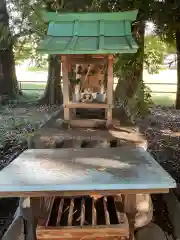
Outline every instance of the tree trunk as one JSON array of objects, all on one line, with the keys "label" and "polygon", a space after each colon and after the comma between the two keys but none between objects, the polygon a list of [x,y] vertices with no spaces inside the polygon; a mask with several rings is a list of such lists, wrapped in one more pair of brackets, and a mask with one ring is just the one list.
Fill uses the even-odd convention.
[{"label": "tree trunk", "polygon": [[48,75],[48,79],[44,95],[40,102],[44,104],[62,104],[63,101],[61,83],[61,66],[60,57],[58,56],[49,56],[49,62]]},{"label": "tree trunk", "polygon": [[18,84],[16,76],[15,67],[14,55],[13,54],[12,45],[7,48],[9,49],[1,50],[0,57],[0,96],[3,97],[12,98],[16,97],[19,92]]},{"label": "tree trunk", "polygon": [[[145,25],[143,21],[138,24],[138,25],[134,30],[134,34],[136,38],[139,48],[137,52],[134,56],[132,55],[130,67],[123,72],[124,76],[122,76],[122,78],[126,77],[125,82],[125,89],[122,91],[125,93],[126,97],[131,98],[133,97],[136,91],[139,84],[143,79],[143,68],[144,50],[144,43]],[[118,89],[119,88],[115,89],[118,90]],[[117,95],[119,95],[118,92]]]},{"label": "tree trunk", "polygon": [[6,2],[2,0],[1,0],[0,5],[0,31],[2,34],[0,37],[0,94],[1,98],[3,97],[10,98],[15,97],[19,91],[18,90],[18,84],[16,76],[15,67],[15,63],[13,51],[13,47],[12,38],[9,29],[9,18],[6,6]]},{"label": "tree trunk", "polygon": [[[120,74],[118,83],[114,93],[114,98],[116,102],[116,107],[114,110],[114,115],[117,117],[121,117],[122,122],[123,121],[127,121],[129,117],[127,119],[127,114],[125,108],[128,100],[132,99],[136,93],[140,83],[143,87],[143,70],[144,48],[144,42],[145,26],[144,21],[140,21],[133,31],[139,47],[138,52],[133,55],[131,55],[127,62],[130,60],[130,65],[128,62],[127,67],[121,71],[120,69]],[[141,95],[137,97],[142,100],[138,100],[142,102],[144,101],[143,96],[144,94],[142,90]],[[120,104],[124,103],[124,107]],[[121,103],[119,103],[119,100],[121,100]]]},{"label": "tree trunk", "polygon": [[179,28],[176,33],[176,40],[177,56],[177,86],[176,101],[176,109],[180,109],[180,33]]}]

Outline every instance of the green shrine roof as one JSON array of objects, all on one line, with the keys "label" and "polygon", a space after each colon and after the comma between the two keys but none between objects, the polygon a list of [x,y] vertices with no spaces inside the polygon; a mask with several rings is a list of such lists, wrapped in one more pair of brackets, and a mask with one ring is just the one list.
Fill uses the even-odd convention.
[{"label": "green shrine roof", "polygon": [[105,13],[63,13],[45,12],[43,15],[44,20],[49,22],[48,30],[47,35],[41,42],[38,48],[40,52],[48,54],[104,54],[127,53],[134,53],[137,51],[138,47],[135,41],[132,36],[131,27],[132,21],[135,21],[138,11],[134,9],[134,11],[119,12]]}]

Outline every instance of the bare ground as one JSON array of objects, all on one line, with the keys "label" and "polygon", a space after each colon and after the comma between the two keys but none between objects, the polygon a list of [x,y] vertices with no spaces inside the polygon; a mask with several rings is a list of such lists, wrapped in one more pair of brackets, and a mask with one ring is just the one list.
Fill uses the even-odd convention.
[{"label": "bare ground", "polygon": [[[180,111],[167,107],[155,107],[152,111],[150,115],[145,118],[138,121],[138,123],[141,132],[145,134],[148,140],[148,150],[155,158],[170,174],[179,184],[180,182]],[[55,106],[39,106],[25,105],[23,106],[11,106],[0,109],[0,135],[1,133],[0,146],[1,151],[0,158],[0,169],[7,165],[11,160],[9,157],[12,153],[14,149],[14,145],[16,145],[16,149],[19,147],[18,154],[28,146],[22,144],[25,140],[32,132],[36,131],[37,127],[45,121],[48,117],[59,108]],[[156,222],[171,236],[171,226],[168,225],[166,214],[167,214],[166,207],[162,205],[161,196],[153,198],[156,210],[155,212]],[[162,218],[158,216],[164,211]],[[162,209],[158,213],[157,209]],[[7,200],[7,209],[9,204]],[[5,226],[3,226],[3,233]]]},{"label": "bare ground", "polygon": [[27,105],[15,106],[10,105],[5,107],[0,108],[0,152],[0,169],[7,165],[11,160],[10,154],[16,149],[17,154],[22,148],[26,148],[27,143],[26,141],[29,136],[42,124],[56,111],[58,110],[58,106],[38,106],[30,104],[25,104]]}]

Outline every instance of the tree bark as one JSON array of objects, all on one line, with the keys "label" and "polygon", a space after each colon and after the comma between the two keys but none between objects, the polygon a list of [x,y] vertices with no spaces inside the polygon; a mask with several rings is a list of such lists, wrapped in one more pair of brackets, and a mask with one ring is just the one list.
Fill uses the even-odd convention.
[{"label": "tree bark", "polygon": [[176,101],[176,109],[180,109],[180,31],[179,28],[176,32],[176,40],[177,56],[177,86]]},{"label": "tree bark", "polygon": [[2,50],[0,54],[0,95],[1,97],[12,98],[16,97],[19,92],[18,84],[16,76],[15,66],[15,62],[12,47],[12,45],[7,48],[9,49]]},{"label": "tree bark", "polygon": [[9,30],[9,18],[6,6],[6,2],[2,0],[1,0],[0,5],[0,94],[1,98],[4,97],[9,98],[16,97],[17,93],[19,92],[18,88],[18,84],[16,76],[15,67],[15,63],[13,51],[13,44],[10,31]]},{"label": "tree bark", "polygon": [[144,42],[145,26],[144,21],[142,21],[134,28],[133,33],[135,38],[136,38],[139,48],[137,52],[134,56],[132,54],[132,59],[130,69],[126,69],[125,73],[122,73],[125,75],[126,79],[125,89],[123,91],[128,98],[132,98],[136,91],[139,84],[143,79],[143,69],[144,51]]},{"label": "tree bark", "polygon": [[[128,119],[127,115],[125,111],[124,107],[120,106],[118,100],[120,99],[123,102],[125,107],[128,99],[132,99],[134,95],[137,91],[139,84],[143,83],[143,71],[144,49],[144,43],[145,25],[143,20],[141,20],[133,30],[134,37],[136,38],[139,48],[137,52],[133,55],[131,55],[130,64],[128,64],[127,69],[123,69],[120,74],[118,83],[115,90],[114,94],[114,98],[116,102],[116,107],[113,112],[114,116],[118,117],[121,116],[121,120],[123,121],[127,121]],[[140,100],[144,102],[144,94],[142,91],[142,96],[137,96],[142,99]]]},{"label": "tree bark", "polygon": [[61,84],[61,66],[60,57],[58,56],[49,56],[49,62],[48,75],[48,79],[44,95],[43,97],[40,101],[40,103],[49,104],[62,104],[63,100]]}]

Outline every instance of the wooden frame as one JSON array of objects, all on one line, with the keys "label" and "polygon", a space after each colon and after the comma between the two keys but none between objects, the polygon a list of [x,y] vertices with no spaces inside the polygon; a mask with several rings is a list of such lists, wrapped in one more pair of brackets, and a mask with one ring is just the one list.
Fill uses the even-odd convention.
[{"label": "wooden frame", "polygon": [[[107,102],[109,106],[112,106],[113,105],[113,57],[114,56],[110,55],[108,57],[108,74],[107,91]],[[111,108],[107,108],[106,111],[107,123],[107,127],[111,126],[112,124],[112,107]]]},{"label": "wooden frame", "polygon": [[[66,191],[68,192],[62,191],[38,191],[14,192],[1,192],[1,197],[18,197],[16,196],[23,197],[30,197],[28,196],[34,197],[51,196],[55,196],[59,195],[64,196],[70,196],[74,195],[75,196],[90,195],[94,195],[100,193],[97,191],[90,191],[86,190],[88,191]],[[133,189],[115,190],[103,190],[99,192],[103,195],[107,195],[126,194],[146,194],[167,193],[169,192],[169,188],[165,189],[137,189],[139,190]]]},{"label": "wooden frame", "polygon": [[[86,211],[88,202],[86,198],[82,196],[80,199],[81,203],[81,206],[79,210],[75,207],[75,197],[71,197],[67,199],[63,197],[59,197],[59,206],[57,209],[57,217],[54,221],[53,225],[49,226],[51,217],[53,213],[52,209],[55,199],[54,197],[50,198],[42,198],[41,203],[42,210],[41,217],[42,218],[38,218],[38,222],[36,231],[37,239],[39,240],[52,239],[50,240],[73,239],[95,239],[99,238],[103,239],[107,237],[110,239],[114,239],[114,237],[119,237],[129,238],[129,226],[128,219],[125,213],[121,212],[121,208],[114,202],[114,206],[117,218],[116,222],[113,224],[111,223],[110,218],[111,211],[109,211],[108,207],[107,196],[102,197],[101,207],[104,214],[104,225],[98,225],[98,218],[96,204],[96,196],[89,196],[89,199],[92,199],[91,212],[92,216],[88,226],[86,220]],[[66,210],[67,216],[65,221],[63,215],[64,213],[64,205]],[[122,198],[117,198],[119,199],[118,203],[123,207]],[[72,226],[74,220],[78,222],[78,226]],[[65,226],[60,225],[61,221],[62,219],[65,225]],[[78,211],[78,215],[74,216],[74,212]],[[116,199],[115,195],[110,197],[114,199]],[[67,205],[67,200],[69,200],[69,205]]]},{"label": "wooden frame", "polygon": [[[62,68],[63,84],[63,102],[64,104],[68,104],[69,102],[69,87],[68,70],[68,61],[66,56],[62,56]],[[64,119],[65,121],[69,121],[70,119],[70,112],[69,108],[66,108],[65,106],[64,111]]]},{"label": "wooden frame", "polygon": [[[64,114],[64,120],[69,122],[70,124],[71,117],[70,115],[71,111],[70,109],[82,108],[93,109],[102,109],[102,108],[106,109],[106,127],[108,128],[113,125],[112,124],[112,118],[113,98],[113,55],[108,55],[110,56],[104,55],[100,55],[96,54],[98,55],[74,55],[62,56],[62,61],[63,81],[63,94]],[[106,61],[108,58],[108,72],[107,93],[107,104],[100,104],[94,103],[96,104],[80,103],[74,103],[70,102],[69,87],[68,70],[69,64],[75,63],[79,63],[80,60],[83,64],[86,58],[96,62],[99,61]],[[88,127],[88,122],[84,124]],[[84,122],[87,120],[83,120]],[[77,123],[76,121],[76,125],[77,127]]]},{"label": "wooden frame", "polygon": [[56,227],[52,228],[48,227],[38,227],[36,231],[37,240],[54,240],[71,239],[75,240],[76,238],[77,240],[84,239],[86,236],[86,239],[94,239],[100,238],[104,239],[106,237],[114,239],[114,237],[127,237],[128,239],[129,233],[129,227],[128,223],[124,224],[123,224],[110,227],[106,226],[90,227],[79,228],[75,227],[68,227],[60,228]]},{"label": "wooden frame", "polygon": [[89,109],[87,108],[96,109],[106,109],[110,108],[111,110],[112,106],[112,105],[105,104],[93,103],[75,103],[69,102],[69,103],[64,105],[65,108],[74,108],[72,109],[76,108],[80,108]]}]

